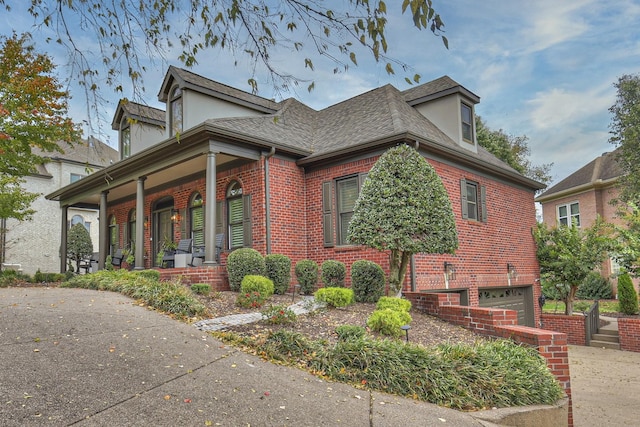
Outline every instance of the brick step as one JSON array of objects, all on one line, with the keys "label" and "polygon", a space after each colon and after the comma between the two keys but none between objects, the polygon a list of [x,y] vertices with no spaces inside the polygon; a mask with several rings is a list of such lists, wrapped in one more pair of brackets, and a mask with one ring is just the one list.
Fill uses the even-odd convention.
[{"label": "brick step", "polygon": [[616,332],[615,336],[614,334],[605,334],[601,331],[600,333],[594,334],[592,336],[592,340],[599,341],[615,343],[619,343],[619,336]]},{"label": "brick step", "polygon": [[604,348],[620,350],[620,344],[618,343],[603,341],[593,340],[593,338],[590,342],[590,346],[593,347]]}]

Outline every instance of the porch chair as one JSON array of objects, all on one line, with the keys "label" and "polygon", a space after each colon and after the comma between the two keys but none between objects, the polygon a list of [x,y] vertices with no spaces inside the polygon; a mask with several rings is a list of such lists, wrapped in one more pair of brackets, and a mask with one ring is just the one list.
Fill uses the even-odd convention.
[{"label": "porch chair", "polygon": [[[189,265],[193,267],[196,266],[194,262],[195,259],[201,259],[203,262],[205,259],[205,246],[193,246],[193,254],[191,263]],[[215,258],[217,262],[220,262],[220,254],[223,248],[223,244],[224,234],[216,234],[216,247]]]},{"label": "porch chair", "polygon": [[178,244],[176,249],[170,253],[164,253],[162,260],[164,266],[166,262],[166,268],[174,268],[175,264],[175,254],[187,254],[191,253],[192,239],[181,239]]},{"label": "porch chair", "polygon": [[91,273],[92,272],[97,271],[97,266],[99,258],[99,254],[98,252],[94,252],[90,257],[85,259],[81,260],[80,265],[80,270],[84,270],[85,274]]},{"label": "porch chair", "polygon": [[111,263],[114,267],[118,267],[121,268],[122,264],[124,258],[122,249],[117,249],[115,253],[111,256]]}]

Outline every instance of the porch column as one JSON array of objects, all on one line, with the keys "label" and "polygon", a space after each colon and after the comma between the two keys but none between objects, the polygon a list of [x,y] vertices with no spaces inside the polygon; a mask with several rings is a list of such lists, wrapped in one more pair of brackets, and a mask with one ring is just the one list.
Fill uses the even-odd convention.
[{"label": "porch column", "polygon": [[108,253],[108,234],[109,228],[107,213],[107,199],[108,191],[103,191],[100,196],[99,217],[99,246],[98,269],[101,270],[105,268],[105,263],[106,257]]},{"label": "porch column", "polygon": [[204,265],[213,265],[217,264],[215,257],[216,250],[215,245],[216,223],[216,153],[210,151],[207,156],[206,173],[206,194],[205,217],[205,256]]},{"label": "porch column", "polygon": [[142,270],[145,268],[144,257],[144,250],[145,246],[144,235],[145,231],[144,228],[145,203],[144,205],[145,197],[145,190],[144,183],[146,179],[146,175],[138,178],[137,182],[136,203],[136,224],[135,247],[135,270]]},{"label": "porch column", "polygon": [[66,259],[67,261],[67,249],[68,227],[67,223],[68,219],[68,206],[64,205],[66,206],[62,206],[61,213],[61,234],[60,257],[60,273],[66,273],[67,264]]}]

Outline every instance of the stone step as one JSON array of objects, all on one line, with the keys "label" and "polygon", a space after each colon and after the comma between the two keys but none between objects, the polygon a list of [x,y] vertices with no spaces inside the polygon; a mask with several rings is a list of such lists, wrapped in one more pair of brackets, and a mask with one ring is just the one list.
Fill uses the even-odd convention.
[{"label": "stone step", "polygon": [[593,347],[604,348],[620,350],[620,344],[611,342],[594,340],[592,339],[590,342],[590,346]]},{"label": "stone step", "polygon": [[611,334],[603,334],[602,331],[600,333],[594,334],[592,336],[592,340],[599,341],[617,343],[619,343],[619,335],[616,333],[615,335]]},{"label": "stone step", "polygon": [[617,329],[608,329],[600,328],[598,332],[598,334],[616,336],[620,335],[619,334]]}]

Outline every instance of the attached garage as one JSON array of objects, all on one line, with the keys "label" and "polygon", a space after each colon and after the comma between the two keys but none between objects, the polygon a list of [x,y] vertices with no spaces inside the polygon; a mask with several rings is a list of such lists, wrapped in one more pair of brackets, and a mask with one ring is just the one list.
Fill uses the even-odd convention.
[{"label": "attached garage", "polygon": [[524,287],[488,288],[479,289],[479,306],[489,308],[498,308],[514,310],[518,312],[518,325],[535,327],[532,286],[526,286]]}]

